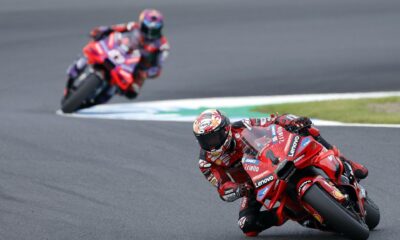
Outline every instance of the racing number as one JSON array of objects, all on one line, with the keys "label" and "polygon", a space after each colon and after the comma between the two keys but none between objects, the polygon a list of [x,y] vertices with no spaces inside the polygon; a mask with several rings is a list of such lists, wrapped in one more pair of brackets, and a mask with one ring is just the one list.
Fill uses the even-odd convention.
[{"label": "racing number", "polygon": [[121,53],[121,52],[116,49],[114,49],[110,51],[109,50],[108,54],[110,58],[114,61],[115,61],[116,64],[123,64],[125,62],[125,58],[124,57]]}]

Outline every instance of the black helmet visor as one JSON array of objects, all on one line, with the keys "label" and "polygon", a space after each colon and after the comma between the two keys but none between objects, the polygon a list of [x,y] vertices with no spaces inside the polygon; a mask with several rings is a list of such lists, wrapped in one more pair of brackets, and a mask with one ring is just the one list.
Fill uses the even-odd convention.
[{"label": "black helmet visor", "polygon": [[221,127],[221,128],[217,130],[207,134],[202,134],[196,135],[196,137],[202,149],[209,151],[216,149],[219,149],[224,143],[225,142],[228,135],[228,131],[224,128],[226,127]]},{"label": "black helmet visor", "polygon": [[152,28],[147,26],[147,25],[143,23],[141,27],[141,30],[144,34],[147,39],[157,39],[161,38],[161,35],[162,27],[156,27]]}]

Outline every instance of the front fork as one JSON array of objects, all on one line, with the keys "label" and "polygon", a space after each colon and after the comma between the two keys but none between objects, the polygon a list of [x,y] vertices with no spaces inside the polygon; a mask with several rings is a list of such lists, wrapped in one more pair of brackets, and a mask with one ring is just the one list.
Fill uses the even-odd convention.
[{"label": "front fork", "polygon": [[76,60],[68,67],[66,71],[67,77],[67,81],[65,89],[64,87],[64,92],[63,94],[65,99],[67,97],[70,92],[70,91],[74,86],[77,83],[75,83],[78,78],[82,78],[81,76],[83,71],[87,68],[88,64],[87,63],[87,58],[83,56],[82,56]]},{"label": "front fork", "polygon": [[[70,66],[67,72],[69,78],[68,78],[66,86],[64,90],[64,96],[62,101],[68,98],[69,94],[80,86],[85,79],[91,74],[96,74],[100,79],[105,79],[105,76],[103,72],[98,70],[94,69],[91,65],[87,64],[87,61],[85,57],[81,57],[83,58],[78,59],[74,64]],[[87,107],[107,102],[112,96],[116,94],[117,90],[118,90],[116,86],[112,86],[104,80],[103,85],[97,89],[94,95],[85,101],[82,105],[85,107]],[[76,70],[77,66],[79,68]]]},{"label": "front fork", "polygon": [[[315,177],[305,177],[299,181],[296,187],[299,199],[302,200],[305,194],[310,187],[316,184],[320,187],[332,197],[340,203],[345,206],[349,204],[349,201],[355,201],[356,206],[357,204],[358,211],[357,211],[361,218],[365,217],[364,201],[366,197],[366,192],[364,188],[359,184],[355,181],[352,185],[342,185],[352,191],[353,191],[354,196],[352,197],[347,194],[343,194],[335,185],[335,184],[321,176],[317,176]],[[306,202],[302,202],[303,207],[304,205],[305,210],[309,212],[320,224],[324,224],[324,220],[321,215],[308,204]]]}]

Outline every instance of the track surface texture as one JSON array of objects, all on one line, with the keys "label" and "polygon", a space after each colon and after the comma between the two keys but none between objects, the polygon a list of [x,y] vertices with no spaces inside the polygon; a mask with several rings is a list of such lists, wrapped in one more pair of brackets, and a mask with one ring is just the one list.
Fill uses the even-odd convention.
[{"label": "track surface texture", "polygon": [[[191,132],[191,124],[154,122],[93,120],[66,118],[55,115],[65,81],[64,70],[77,55],[85,42],[88,31],[96,25],[107,25],[134,19],[144,7],[157,7],[166,15],[166,32],[172,44],[171,56],[160,79],[146,82],[142,94],[136,101],[196,97],[264,95],[306,93],[400,90],[400,29],[400,2],[396,0],[300,0],[243,1],[235,0],[151,0],[143,1],[69,0],[0,0],[0,69],[1,75],[0,100],[0,239],[106,239],[244,239],[237,225],[238,203],[229,204],[222,202],[197,169],[197,146]],[[324,127],[322,132],[328,140],[338,145],[346,155],[367,165],[370,170],[370,177],[364,182],[371,196],[381,208],[382,220],[377,230],[371,233],[370,239],[397,239],[400,234],[399,183],[400,129]],[[311,230],[289,222],[283,227],[271,229],[262,233],[259,239],[343,239],[338,235]]]}]

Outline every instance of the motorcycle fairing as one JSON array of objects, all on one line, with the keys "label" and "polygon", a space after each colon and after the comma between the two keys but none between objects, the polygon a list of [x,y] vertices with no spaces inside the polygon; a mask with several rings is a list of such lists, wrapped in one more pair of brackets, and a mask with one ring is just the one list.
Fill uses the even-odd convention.
[{"label": "motorcycle fairing", "polygon": [[117,85],[120,89],[125,90],[134,83],[133,73],[141,57],[140,50],[133,50],[129,49],[129,37],[120,33],[111,33],[108,37],[102,40],[89,42],[83,49],[84,54],[88,59],[88,63],[93,65],[97,64],[107,66],[111,78],[110,80],[111,84]]}]

